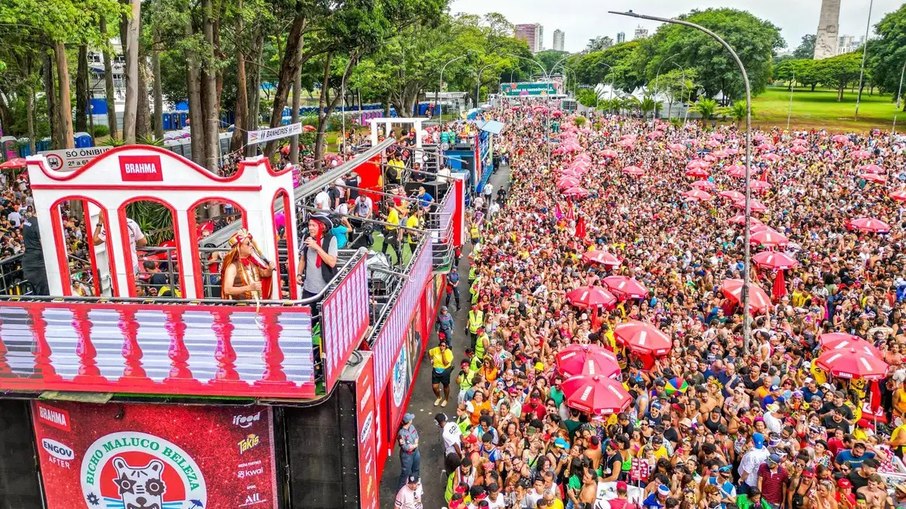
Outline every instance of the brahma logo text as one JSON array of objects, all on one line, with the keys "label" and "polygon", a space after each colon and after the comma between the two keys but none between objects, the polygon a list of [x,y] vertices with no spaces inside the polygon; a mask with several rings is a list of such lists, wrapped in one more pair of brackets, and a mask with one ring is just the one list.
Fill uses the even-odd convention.
[{"label": "brahma logo text", "polygon": [[250,434],[238,443],[240,455],[244,454],[250,450],[258,446],[260,442],[260,437],[254,434]]},{"label": "brahma logo text", "polygon": [[207,487],[201,471],[194,459],[178,446],[166,440],[149,434],[134,432],[120,432],[106,435],[97,440],[88,448],[82,461],[80,478],[85,502],[89,508],[100,507],[107,509],[137,508],[142,509],[203,509],[207,507]]},{"label": "brahma logo text", "polygon": [[160,156],[154,155],[123,155],[118,158],[122,180],[126,182],[135,181],[163,181],[161,161]]},{"label": "brahma logo text", "polygon": [[69,411],[64,410],[39,403],[36,403],[37,411],[37,415],[40,421],[53,427],[67,432],[71,431]]}]

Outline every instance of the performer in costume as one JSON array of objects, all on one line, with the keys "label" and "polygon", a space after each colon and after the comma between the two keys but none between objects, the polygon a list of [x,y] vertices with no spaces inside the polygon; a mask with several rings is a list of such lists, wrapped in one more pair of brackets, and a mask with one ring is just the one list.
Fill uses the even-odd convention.
[{"label": "performer in costume", "polygon": [[229,241],[231,249],[224,257],[221,267],[222,298],[234,300],[267,300],[271,298],[274,263],[266,260],[262,255],[260,250],[247,230],[241,228]]}]

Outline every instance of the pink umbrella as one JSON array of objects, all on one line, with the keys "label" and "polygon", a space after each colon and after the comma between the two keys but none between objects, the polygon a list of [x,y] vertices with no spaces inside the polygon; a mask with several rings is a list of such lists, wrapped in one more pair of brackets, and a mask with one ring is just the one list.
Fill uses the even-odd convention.
[{"label": "pink umbrella", "polygon": [[783,270],[795,268],[799,265],[799,262],[791,257],[781,252],[771,251],[766,251],[755,254],[752,259],[757,266],[764,269],[775,270]]},{"label": "pink umbrella", "polygon": [[556,354],[557,369],[566,377],[583,374],[592,375],[602,375],[608,377],[619,375],[621,371],[618,359],[614,353],[600,346],[591,345],[570,344]]},{"label": "pink umbrella", "polygon": [[888,364],[879,358],[863,350],[854,348],[842,349],[836,348],[827,351],[817,358],[816,364],[836,377],[845,378],[852,378],[870,380],[877,380],[886,376],[889,368]]},{"label": "pink umbrella", "polygon": [[[771,306],[771,302],[769,297],[764,290],[757,285],[750,282],[748,286],[749,296],[750,310],[756,313],[767,312]],[[721,286],[721,292],[728,298],[742,305],[741,296],[743,281],[742,279],[725,279]]]},{"label": "pink umbrella", "polygon": [[750,236],[750,242],[768,248],[773,248],[785,245],[789,243],[789,239],[774,230],[769,229],[761,231],[755,233]]},{"label": "pink umbrella", "polygon": [[906,189],[899,189],[901,190],[894,191],[890,193],[889,197],[895,201],[906,202]]},{"label": "pink umbrella", "polygon": [[721,144],[719,141],[712,139],[705,142],[705,145],[711,148],[715,148],[720,146]]},{"label": "pink umbrella", "polygon": [[882,183],[886,182],[886,176],[874,173],[864,173],[859,175],[859,177],[867,181],[878,183]]},{"label": "pink umbrella", "polygon": [[588,196],[589,192],[585,188],[579,187],[572,187],[562,192],[563,196],[578,198],[584,198]]},{"label": "pink umbrella", "polygon": [[820,345],[826,350],[847,350],[851,348],[866,352],[876,357],[883,359],[883,354],[879,349],[869,342],[860,337],[845,333],[829,333],[820,335],[819,340]]},{"label": "pink umbrella", "polygon": [[772,162],[776,162],[782,160],[781,156],[778,155],[774,153],[770,153],[763,156],[762,159]]},{"label": "pink umbrella", "polygon": [[614,295],[623,300],[630,298],[642,299],[647,297],[649,292],[642,284],[633,278],[622,276],[609,276],[603,279],[604,284]]},{"label": "pink umbrella", "polygon": [[707,180],[700,180],[692,183],[691,186],[702,190],[707,190],[714,189],[715,186],[714,183]]},{"label": "pink umbrella", "polygon": [[[732,190],[727,191],[723,191],[719,193],[719,196],[723,198],[728,199],[731,201],[742,200],[746,197],[744,194],[740,192]],[[744,219],[741,221],[744,222]]]},{"label": "pink umbrella", "polygon": [[[750,211],[756,213],[761,213],[766,211],[767,207],[757,199],[750,199]],[[743,210],[745,209],[745,200],[741,200],[734,203],[734,207]]]},{"label": "pink umbrella", "polygon": [[773,229],[766,225],[762,223],[759,223],[751,225],[750,230],[750,234],[753,234],[764,231],[774,231]]},{"label": "pink umbrella", "polygon": [[789,151],[795,154],[802,154],[808,152],[807,148],[801,145],[794,145]]},{"label": "pink umbrella", "polygon": [[563,177],[557,181],[557,187],[562,190],[564,190],[580,186],[580,183],[578,179],[574,177]]},{"label": "pink umbrella", "polygon": [[599,250],[589,251],[584,253],[582,257],[586,263],[598,264],[610,267],[618,267],[622,262],[612,254]]},{"label": "pink umbrella", "polygon": [[884,222],[877,219],[866,217],[859,218],[849,221],[846,225],[848,229],[857,230],[864,232],[877,233],[886,233],[890,231],[890,226]]},{"label": "pink umbrella", "polygon": [[864,150],[859,150],[852,152],[852,155],[853,159],[860,160],[869,158],[872,156],[871,152]]},{"label": "pink umbrella", "polygon": [[770,189],[771,185],[767,182],[762,180],[755,180],[750,182],[750,187],[753,191],[758,192],[764,192]]},{"label": "pink umbrella", "polygon": [[710,139],[718,141],[723,141],[725,140],[725,136],[721,134],[717,133],[713,133],[710,137]]},{"label": "pink umbrella", "polygon": [[606,149],[602,150],[599,154],[603,157],[612,158],[617,158],[618,156],[617,152],[611,149]]},{"label": "pink umbrella", "polygon": [[713,152],[712,151],[711,155],[716,158],[720,159],[723,158],[728,157],[729,153],[725,150],[717,150]]},{"label": "pink umbrella", "polygon": [[634,176],[641,176],[645,174],[645,172],[642,168],[635,166],[627,166],[622,171],[623,174]]},{"label": "pink umbrella", "polygon": [[711,200],[713,197],[712,195],[706,192],[699,189],[695,189],[686,191],[681,194],[684,198],[703,202]]},{"label": "pink umbrella", "polygon": [[626,148],[631,147],[635,144],[635,139],[633,138],[627,138],[629,139],[624,139],[618,142],[618,146],[619,145]]},{"label": "pink umbrella", "polygon": [[621,412],[630,406],[633,399],[620,382],[602,375],[577,375],[564,380],[561,385],[567,406],[588,413],[596,415],[608,415]]},{"label": "pink umbrella", "polygon": [[864,339],[858,336],[846,333],[838,332],[831,333],[827,333],[819,335],[819,344],[823,347],[832,347],[842,341],[855,342],[860,341],[864,341]]},{"label": "pink umbrella", "polygon": [[741,166],[737,165],[731,165],[725,168],[728,175],[735,178],[745,178],[745,168]]},{"label": "pink umbrella", "polygon": [[614,330],[614,335],[617,342],[626,347],[631,351],[640,354],[646,354],[659,356],[666,355],[672,349],[672,343],[669,337],[655,326],[649,323],[635,320],[617,324]]},{"label": "pink umbrella", "polygon": [[709,173],[703,168],[695,167],[686,170],[685,175],[687,176],[700,178],[704,178],[708,177]]},{"label": "pink umbrella", "polygon": [[682,144],[676,143],[672,143],[668,145],[668,149],[673,152],[685,152],[686,150],[686,146]]},{"label": "pink umbrella", "polygon": [[839,135],[835,135],[830,139],[836,143],[841,144],[848,143],[850,138],[846,135],[838,134]]},{"label": "pink umbrella", "polygon": [[662,137],[664,133],[661,131],[657,131],[657,130],[649,133],[647,136],[650,139],[654,139]]},{"label": "pink umbrella", "polygon": [[885,173],[885,170],[877,164],[870,164],[864,165],[858,168],[861,172],[866,173]]},{"label": "pink umbrella", "polygon": [[16,157],[18,158],[13,158],[7,161],[0,164],[0,169],[6,169],[21,168],[25,167],[27,163],[25,159]]},{"label": "pink umbrella", "polygon": [[686,164],[687,169],[699,168],[706,169],[710,167],[710,163],[706,161],[698,159],[700,160],[693,160]]},{"label": "pink umbrella", "polygon": [[586,309],[599,308],[611,309],[616,304],[617,299],[611,292],[604,288],[599,286],[584,286],[572,290],[566,294],[567,301],[572,305],[580,309]]},{"label": "pink umbrella", "polygon": [[[729,223],[741,225],[745,224],[745,218],[744,214],[738,214],[729,219]],[[754,217],[750,217],[750,225],[755,225],[764,224],[760,220]]]}]

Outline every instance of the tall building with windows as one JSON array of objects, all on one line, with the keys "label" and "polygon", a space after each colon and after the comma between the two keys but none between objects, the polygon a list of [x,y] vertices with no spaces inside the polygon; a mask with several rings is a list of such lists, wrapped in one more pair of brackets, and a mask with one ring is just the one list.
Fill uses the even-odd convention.
[{"label": "tall building with windows", "polygon": [[837,55],[853,52],[862,47],[864,43],[864,36],[842,35],[838,37]]},{"label": "tall building with windows", "polygon": [[517,24],[515,27],[515,37],[526,42],[532,52],[538,52],[543,50],[543,26],[538,23],[533,23],[531,24]]},{"label": "tall building with windows", "polygon": [[634,34],[633,40],[634,38],[634,40],[647,38],[649,33],[648,29],[639,26],[635,29]]},{"label": "tall building with windows", "polygon": [[626,36],[625,32],[618,32],[616,38],[616,42],[617,44],[624,43],[626,40]]},{"label": "tall building with windows", "polygon": [[553,44],[552,49],[556,51],[564,51],[565,36],[565,32],[559,29],[555,29],[553,33]]}]

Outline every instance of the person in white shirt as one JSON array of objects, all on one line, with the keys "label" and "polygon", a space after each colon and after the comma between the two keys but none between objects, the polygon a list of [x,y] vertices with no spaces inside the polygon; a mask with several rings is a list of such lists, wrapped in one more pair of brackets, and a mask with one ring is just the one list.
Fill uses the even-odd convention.
[{"label": "person in white shirt", "polygon": [[765,462],[770,454],[764,444],[765,436],[759,433],[755,433],[752,438],[754,447],[745,454],[742,459],[738,468],[738,472],[743,482],[753,488],[758,487],[758,470],[761,464]]},{"label": "person in white shirt", "polygon": [[[138,275],[140,268],[137,253],[137,248],[145,247],[147,244],[147,240],[138,223],[130,218],[126,218],[126,224],[130,242],[131,258],[134,274]],[[96,226],[94,233],[93,240],[94,245],[103,244],[106,240],[106,233],[100,220]]]},{"label": "person in white shirt", "polygon": [[412,475],[408,477],[407,482],[399,491],[396,497],[395,504],[395,508],[402,509],[423,509],[422,499],[423,493],[423,489],[418,476]]},{"label": "person in white shirt", "polygon": [[331,200],[326,188],[320,191],[315,197],[315,201],[314,205],[316,209],[324,211],[331,211]]}]

